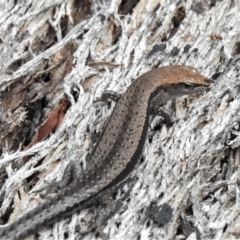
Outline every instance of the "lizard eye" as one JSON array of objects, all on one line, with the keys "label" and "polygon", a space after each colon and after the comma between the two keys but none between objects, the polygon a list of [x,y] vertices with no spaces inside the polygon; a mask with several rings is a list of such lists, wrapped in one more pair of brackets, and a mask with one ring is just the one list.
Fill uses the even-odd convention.
[{"label": "lizard eye", "polygon": [[195,85],[192,83],[185,83],[183,84],[185,88],[191,88]]}]

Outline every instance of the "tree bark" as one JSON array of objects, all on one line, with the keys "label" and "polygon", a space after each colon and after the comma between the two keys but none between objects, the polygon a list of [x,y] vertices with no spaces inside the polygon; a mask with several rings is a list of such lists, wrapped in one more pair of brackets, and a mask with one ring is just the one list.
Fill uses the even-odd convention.
[{"label": "tree bark", "polygon": [[[35,207],[47,197],[50,184],[57,183],[60,187],[64,182],[64,173],[70,162],[75,161],[85,166],[88,160],[87,155],[91,150],[94,139],[101,131],[114,106],[95,102],[106,89],[120,93],[124,92],[133,80],[143,73],[155,67],[169,65],[189,65],[198,69],[202,74],[215,80],[208,91],[179,99],[165,106],[172,112],[173,124],[155,124],[162,120],[158,117],[151,117],[150,128],[153,133],[146,144],[141,162],[131,176],[135,180],[126,184],[117,192],[116,201],[121,201],[121,208],[103,225],[103,233],[110,239],[240,239],[240,191],[239,187],[240,173],[239,169],[240,149],[239,125],[240,119],[240,55],[240,1],[194,0],[181,1],[169,0],[146,0],[134,1],[120,0],[42,1],[28,0],[24,2],[18,1],[0,1],[0,154],[1,214],[3,224],[12,222],[22,214]],[[92,225],[88,220],[90,209],[57,223],[53,227],[39,233],[42,239],[64,239],[64,233],[68,233],[68,239],[79,239],[80,234],[85,231],[83,220]],[[99,239],[96,230],[87,231],[83,239]],[[92,210],[105,210],[100,206],[92,206]],[[76,230],[80,225],[80,232]]]}]

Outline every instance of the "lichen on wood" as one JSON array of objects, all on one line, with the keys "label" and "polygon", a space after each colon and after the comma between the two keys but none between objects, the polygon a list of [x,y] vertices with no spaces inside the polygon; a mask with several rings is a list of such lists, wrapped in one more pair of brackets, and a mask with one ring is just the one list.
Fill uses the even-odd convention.
[{"label": "lichen on wood", "polygon": [[[94,143],[92,135],[99,135],[114,106],[96,102],[107,88],[122,94],[136,77],[155,67],[175,64],[193,66],[206,76],[214,78],[215,82],[208,91],[179,99],[167,105],[173,114],[174,124],[163,123],[152,129],[153,133],[147,142],[141,162],[132,175],[135,180],[128,183],[117,192],[115,201],[121,201],[121,208],[103,224],[103,233],[110,239],[234,239],[240,238],[239,189],[239,141],[240,101],[239,97],[240,83],[239,31],[240,7],[238,1],[206,1],[192,0],[182,1],[166,0],[136,1],[112,0],[54,1],[28,0],[23,3],[16,1],[1,1],[0,6],[0,166],[1,205],[0,214],[4,223],[11,222],[43,201],[49,193],[49,184],[62,185],[64,173],[70,161],[78,161],[83,167],[89,162],[87,156]],[[42,232],[41,235],[46,238],[53,234],[56,239],[63,239],[66,231],[70,239],[77,235],[76,226],[80,224],[80,232],[87,231],[80,221],[89,217],[89,211],[82,211]],[[86,238],[97,239],[96,231],[92,230],[87,233]],[[162,121],[153,117],[150,126]],[[93,210],[104,208],[100,206],[93,206]]]}]

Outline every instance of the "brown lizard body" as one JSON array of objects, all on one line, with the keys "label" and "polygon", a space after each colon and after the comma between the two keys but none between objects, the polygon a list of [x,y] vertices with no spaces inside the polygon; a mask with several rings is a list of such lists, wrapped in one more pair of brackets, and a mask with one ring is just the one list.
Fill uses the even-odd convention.
[{"label": "brown lizard body", "polygon": [[128,177],[141,157],[147,134],[149,114],[152,100],[158,99],[159,104],[161,105],[172,99],[182,95],[186,95],[194,91],[198,86],[209,85],[209,81],[195,69],[191,67],[181,66],[168,66],[151,70],[136,79],[118,101],[98,142],[95,147],[87,164],[86,170],[79,176],[78,181],[71,184],[61,193],[55,197],[47,200],[36,208],[21,217],[1,230],[0,235],[0,240],[7,240],[20,239],[25,236],[35,233],[45,226],[48,226],[77,211],[86,207],[92,201]]}]

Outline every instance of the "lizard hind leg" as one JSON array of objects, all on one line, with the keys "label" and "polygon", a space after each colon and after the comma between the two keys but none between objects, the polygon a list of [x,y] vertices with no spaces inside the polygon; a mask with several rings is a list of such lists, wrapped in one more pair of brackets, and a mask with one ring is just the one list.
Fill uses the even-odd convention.
[{"label": "lizard hind leg", "polygon": [[52,183],[47,182],[48,186],[46,188],[46,195],[50,193],[55,193],[63,191],[63,189],[66,189],[72,182],[79,181],[79,176],[81,176],[82,169],[79,162],[74,161],[70,161],[69,163],[64,170],[62,180],[58,182],[55,181]]}]

